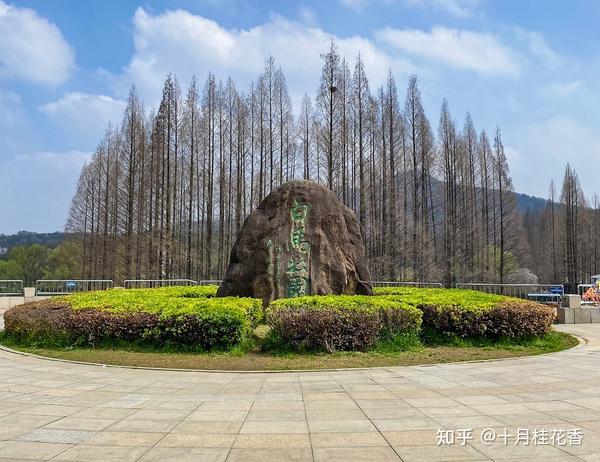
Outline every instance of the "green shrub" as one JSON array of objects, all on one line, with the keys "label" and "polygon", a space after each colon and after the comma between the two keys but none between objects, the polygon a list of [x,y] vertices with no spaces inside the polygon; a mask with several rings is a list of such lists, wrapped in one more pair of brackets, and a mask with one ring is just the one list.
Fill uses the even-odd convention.
[{"label": "green shrub", "polygon": [[427,336],[457,336],[463,338],[488,338],[492,339],[507,338],[513,339],[532,336],[541,337],[550,331],[555,317],[553,308],[534,302],[510,297],[462,289],[423,289],[399,287],[375,288],[374,292],[378,295],[398,300],[420,309],[423,313],[423,330]]},{"label": "green shrub", "polygon": [[364,350],[375,345],[379,341],[392,339],[400,335],[417,335],[421,322],[421,311],[399,301],[371,296],[341,296],[310,296],[277,300],[271,303],[267,309],[267,321],[271,328],[274,336],[282,343],[295,349],[304,350],[323,349],[329,352],[340,350]]},{"label": "green shrub", "polygon": [[13,308],[5,313],[5,328],[8,334],[14,337],[50,343],[78,343],[91,346],[117,341],[142,343],[158,346],[172,346],[206,350],[233,348],[249,339],[262,314],[261,300],[255,299],[230,297],[216,298],[201,297],[203,293],[210,293],[203,287],[171,287],[156,289],[112,289],[107,291],[82,293],[32,303]]}]

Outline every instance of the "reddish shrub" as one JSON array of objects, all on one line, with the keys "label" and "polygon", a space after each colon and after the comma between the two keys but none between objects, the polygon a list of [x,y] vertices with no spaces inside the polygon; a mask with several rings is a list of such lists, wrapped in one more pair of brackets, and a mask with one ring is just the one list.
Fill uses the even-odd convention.
[{"label": "reddish shrub", "polygon": [[482,337],[494,339],[505,337],[510,338],[518,338],[531,336],[542,337],[550,331],[555,317],[554,309],[538,303],[522,300],[509,299],[501,302],[494,307],[480,310],[465,309],[459,306],[444,307],[427,305],[417,307],[423,311],[423,329],[444,335],[454,335],[464,338],[473,338]]},{"label": "reddish shrub", "polygon": [[102,343],[118,342],[145,343],[159,346],[170,344],[207,350],[215,348],[224,349],[237,345],[245,339],[248,334],[248,328],[246,320],[237,316],[215,315],[214,311],[192,315],[187,314],[183,315],[162,317],[156,314],[138,311],[114,313],[93,309],[72,310],[67,301],[57,301],[50,299],[14,307],[4,314],[6,332],[16,339],[34,341],[44,344],[79,344],[95,347]]}]

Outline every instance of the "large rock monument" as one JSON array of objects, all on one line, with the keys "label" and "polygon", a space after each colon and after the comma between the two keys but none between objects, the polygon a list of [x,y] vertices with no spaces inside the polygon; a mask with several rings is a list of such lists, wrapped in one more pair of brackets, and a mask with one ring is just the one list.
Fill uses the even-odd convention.
[{"label": "large rock monument", "polygon": [[338,200],[332,191],[321,185],[311,181],[296,180],[287,183],[270,193],[246,219],[231,252],[230,261],[225,277],[218,291],[218,296],[244,296],[261,298],[265,304],[274,299],[306,295],[345,294],[371,294],[372,290],[363,241],[355,214]]}]

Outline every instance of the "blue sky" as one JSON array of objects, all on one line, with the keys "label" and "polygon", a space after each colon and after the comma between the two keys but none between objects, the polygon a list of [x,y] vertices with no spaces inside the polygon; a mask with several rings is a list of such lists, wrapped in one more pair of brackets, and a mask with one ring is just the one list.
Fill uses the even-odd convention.
[{"label": "blue sky", "polygon": [[175,72],[184,86],[195,73],[201,81],[210,70],[223,78],[231,74],[243,89],[260,73],[265,55],[274,54],[286,73],[293,101],[298,102],[305,91],[315,94],[320,71],[320,55],[334,37],[341,51],[352,63],[359,51],[365,60],[372,90],[378,88],[391,68],[402,95],[409,74],[418,74],[427,114],[436,129],[442,98],[446,98],[460,127],[467,111],[471,112],[477,128],[492,131],[497,124],[501,127],[516,190],[545,197],[552,177],[560,184],[566,161],[576,168],[586,194],[592,196],[600,169],[600,27],[600,1],[383,0],[273,1],[228,0],[102,1],[0,1],[0,234],[21,230],[50,231],[62,229],[81,166],[94,149],[108,123],[119,124],[128,88],[135,83],[148,108],[157,104],[165,74]]}]

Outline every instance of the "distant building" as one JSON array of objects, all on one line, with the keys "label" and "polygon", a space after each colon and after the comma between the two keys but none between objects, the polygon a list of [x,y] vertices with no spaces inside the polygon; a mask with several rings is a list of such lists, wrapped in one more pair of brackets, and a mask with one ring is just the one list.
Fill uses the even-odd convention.
[{"label": "distant building", "polygon": [[0,255],[3,255],[7,253],[8,252],[8,248],[4,247],[0,247]]}]

